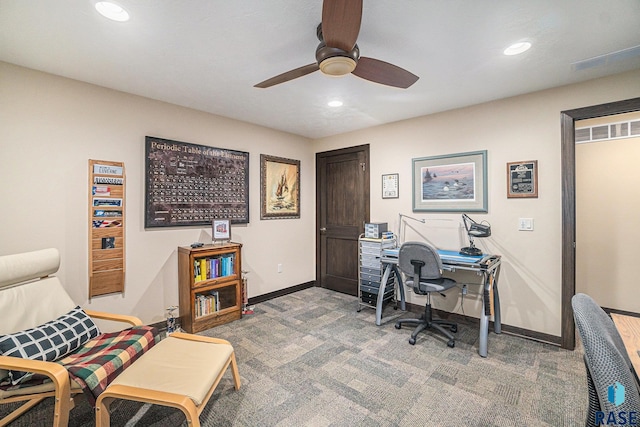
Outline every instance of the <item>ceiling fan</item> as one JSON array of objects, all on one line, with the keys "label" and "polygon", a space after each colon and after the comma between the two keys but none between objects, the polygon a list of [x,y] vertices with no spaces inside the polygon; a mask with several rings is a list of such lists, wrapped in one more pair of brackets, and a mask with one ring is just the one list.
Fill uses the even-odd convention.
[{"label": "ceiling fan", "polygon": [[356,43],[360,28],[362,15],[363,0],[323,0],[322,21],[318,26],[316,32],[320,43],[316,50],[316,62],[286,72],[259,83],[253,87],[266,88],[298,78],[319,70],[325,74],[336,76],[342,76],[350,73],[366,80],[385,85],[406,89],[416,82],[419,77],[404,69],[392,64],[372,58],[361,57],[359,48]]}]

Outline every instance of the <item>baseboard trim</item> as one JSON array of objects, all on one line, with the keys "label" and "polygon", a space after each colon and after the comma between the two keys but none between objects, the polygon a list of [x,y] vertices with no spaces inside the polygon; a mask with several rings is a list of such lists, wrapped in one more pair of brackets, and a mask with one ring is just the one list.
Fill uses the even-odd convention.
[{"label": "baseboard trim", "polygon": [[640,317],[640,313],[632,312],[621,310],[611,308],[603,307],[602,308],[607,314],[611,314],[611,313],[629,316],[634,317]]},{"label": "baseboard trim", "polygon": [[[509,325],[502,323],[501,328],[503,333],[543,343],[560,347],[561,345],[561,337],[534,331]],[[458,313],[452,313],[434,309],[435,314],[442,319],[452,320],[458,323],[471,324],[479,322],[478,318],[466,316]],[[406,303],[407,307],[407,311],[414,313],[421,314],[424,312],[424,306],[410,303]],[[494,327],[494,321],[489,321],[489,330],[492,331]]]},{"label": "baseboard trim", "polygon": [[252,305],[264,302],[275,298],[293,293],[309,288],[314,287],[316,283],[314,279],[314,281],[312,281],[286,288],[276,291],[254,297],[248,298],[248,304]]},{"label": "baseboard trim", "polygon": [[[559,347],[561,346],[561,337],[542,333],[501,323],[503,333]],[[258,304],[279,297],[294,293],[317,285],[315,280],[265,294],[249,298],[247,303],[250,305]],[[478,318],[466,316],[458,313],[452,313],[434,309],[435,314],[442,319],[450,319],[456,322],[466,324],[477,324]],[[408,312],[420,314],[424,312],[424,306],[406,302],[406,307]],[[640,317],[640,314],[609,309],[604,309],[617,313]],[[156,327],[161,331],[166,330],[166,322],[159,322],[152,325]],[[490,330],[493,330],[494,322],[490,321],[489,326]]]}]

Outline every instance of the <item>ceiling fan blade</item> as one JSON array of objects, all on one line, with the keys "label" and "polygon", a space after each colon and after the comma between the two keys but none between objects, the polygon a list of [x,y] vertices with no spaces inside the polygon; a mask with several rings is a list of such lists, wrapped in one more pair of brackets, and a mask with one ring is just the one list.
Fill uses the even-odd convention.
[{"label": "ceiling fan blade", "polygon": [[385,85],[406,89],[415,83],[419,77],[404,69],[389,63],[376,59],[365,57],[360,57],[356,67],[352,74],[369,81]]},{"label": "ceiling fan blade", "polygon": [[253,87],[262,88],[266,88],[282,83],[298,78],[319,70],[319,67],[317,63],[312,63],[286,72],[271,78],[255,85]]},{"label": "ceiling fan blade", "polygon": [[341,49],[347,52],[351,51],[356,43],[360,29],[362,14],[363,0],[324,0],[322,14],[322,28],[323,38],[327,46]]}]

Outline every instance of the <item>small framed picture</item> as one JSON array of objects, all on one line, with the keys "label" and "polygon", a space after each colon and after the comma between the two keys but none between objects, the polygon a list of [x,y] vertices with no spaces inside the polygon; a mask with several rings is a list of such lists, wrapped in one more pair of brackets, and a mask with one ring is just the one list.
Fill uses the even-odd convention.
[{"label": "small framed picture", "polygon": [[382,174],[382,199],[399,198],[399,176],[398,172],[393,174]]},{"label": "small framed picture", "polygon": [[538,198],[538,163],[536,159],[531,161],[509,162],[507,164],[507,198]]},{"label": "small framed picture", "polygon": [[230,219],[213,219],[212,224],[212,239],[214,243],[218,241],[230,241],[231,237]]}]

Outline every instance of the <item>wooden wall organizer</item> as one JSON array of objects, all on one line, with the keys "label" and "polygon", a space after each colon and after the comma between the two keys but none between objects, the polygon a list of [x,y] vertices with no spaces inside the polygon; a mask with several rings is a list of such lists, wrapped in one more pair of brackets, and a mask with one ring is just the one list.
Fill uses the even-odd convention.
[{"label": "wooden wall organizer", "polygon": [[96,296],[114,293],[124,293],[125,269],[125,172],[124,163],[98,160],[89,160],[89,285],[89,298]]}]

